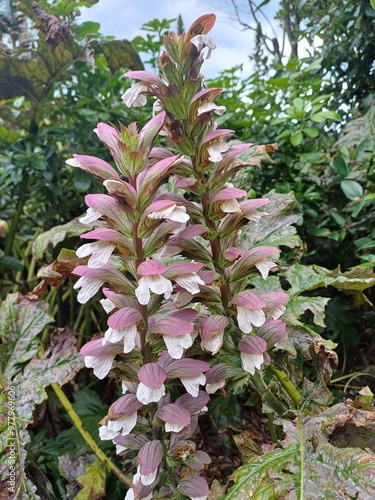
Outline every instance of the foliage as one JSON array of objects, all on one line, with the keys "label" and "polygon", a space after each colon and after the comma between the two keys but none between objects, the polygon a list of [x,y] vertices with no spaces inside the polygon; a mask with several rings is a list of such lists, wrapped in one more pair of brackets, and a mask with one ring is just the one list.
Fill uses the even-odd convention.
[{"label": "foliage", "polygon": [[[45,388],[54,382],[62,385],[69,381],[83,365],[75,346],[76,340],[70,332],[56,330],[51,336],[51,347],[41,356],[37,356],[38,346],[36,338],[47,325],[54,320],[46,313],[47,306],[36,298],[30,298],[24,297],[19,294],[9,294],[0,309],[0,355],[1,362],[0,367],[1,397],[4,404],[4,424],[1,429],[0,435],[2,452],[0,458],[3,483],[6,489],[9,485],[7,479],[10,465],[15,466],[15,480],[17,495],[21,494],[23,498],[34,498],[36,489],[25,476],[24,463],[26,453],[23,446],[30,440],[25,427],[33,420],[33,412],[35,405],[39,404],[47,398]],[[12,455],[15,461],[9,460]]]},{"label": "foliage", "polygon": [[374,407],[363,409],[356,407],[350,399],[346,402],[336,405],[314,417],[298,418],[298,427],[287,421],[282,422],[285,438],[281,443],[281,448],[266,452],[259,457],[254,456],[250,461],[236,471],[234,475],[234,484],[225,498],[233,500],[251,497],[262,499],[271,499],[284,498],[288,499],[301,498],[308,500],[319,498],[358,498],[371,500],[375,493],[375,482],[374,455],[362,448],[374,450],[373,431]]},{"label": "foliage", "polygon": [[[65,165],[67,145],[85,150],[99,148],[99,144],[91,137],[93,116],[99,116],[103,121],[125,115],[119,99],[123,86],[119,77],[120,71],[129,68],[139,69],[143,67],[138,55],[128,41],[105,39],[98,34],[98,26],[93,23],[72,26],[82,2],[39,2],[38,7],[31,7],[31,3],[26,0],[19,3],[13,17],[18,16],[20,31],[11,28],[13,47],[4,46],[0,60],[0,97],[3,101],[0,113],[2,121],[0,125],[0,146],[2,151],[0,167],[1,190],[0,219],[9,221],[1,264],[7,269],[6,277],[12,281],[16,280],[14,270],[19,272],[18,279],[34,277],[29,272],[31,261],[28,244],[38,232],[66,222],[83,213],[79,193],[89,187],[92,179]],[[28,27],[32,22],[36,30],[30,31]]]}]

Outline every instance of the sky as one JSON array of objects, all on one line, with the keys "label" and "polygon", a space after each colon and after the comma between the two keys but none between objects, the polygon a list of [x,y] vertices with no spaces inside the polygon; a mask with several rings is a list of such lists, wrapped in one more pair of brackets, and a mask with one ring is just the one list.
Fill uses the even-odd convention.
[{"label": "sky", "polygon": [[[248,55],[252,52],[253,44],[253,33],[249,31],[241,31],[240,27],[231,19],[229,14],[225,13],[223,5],[227,4],[226,10],[230,11],[229,2],[224,0],[219,1],[203,0],[101,0],[92,7],[82,9],[81,21],[95,21],[101,24],[100,32],[104,35],[111,35],[117,38],[130,40],[139,35],[145,36],[147,32],[142,32],[140,28],[145,23],[155,18],[160,19],[174,19],[181,13],[186,30],[201,14],[215,13],[217,17],[216,23],[210,34],[215,40],[217,47],[213,52],[210,59],[206,60],[202,68],[202,73],[209,78],[218,76],[219,72],[239,64],[244,64],[245,75],[251,72],[251,65]],[[174,22],[171,27],[174,31],[176,26]]]}]

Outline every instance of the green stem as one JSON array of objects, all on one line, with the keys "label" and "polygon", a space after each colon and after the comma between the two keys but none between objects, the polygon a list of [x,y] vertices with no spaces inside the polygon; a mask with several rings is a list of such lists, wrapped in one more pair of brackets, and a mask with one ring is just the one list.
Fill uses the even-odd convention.
[{"label": "green stem", "polygon": [[276,368],[273,364],[269,364],[269,369],[271,372],[277,379],[280,384],[285,390],[298,409],[300,407],[301,401],[301,396],[297,389],[296,389],[291,381],[285,372]]},{"label": "green stem", "polygon": [[258,393],[276,414],[280,416],[285,418],[292,415],[289,409],[273,394],[271,390],[264,381],[262,372],[257,372],[251,377],[251,382],[255,389]]},{"label": "green stem", "polygon": [[122,482],[129,487],[131,487],[130,481],[124,475],[117,467],[105,454],[99,447],[91,435],[85,428],[82,421],[63,391],[57,383],[52,383],[51,385],[58,398],[87,444],[100,460],[104,462],[105,464],[118,478]]},{"label": "green stem", "polygon": [[[223,307],[226,314],[230,317],[229,303],[231,300],[232,296],[229,284],[227,282],[225,270],[220,264],[220,260],[222,252],[220,239],[217,235],[214,239],[210,240],[212,254],[212,258],[215,270],[220,274],[221,279],[220,288]],[[210,218],[209,201],[209,191],[201,195],[202,208],[206,224],[215,235],[217,232],[216,223]],[[202,180],[203,176],[202,172],[197,172],[197,177]],[[202,182],[204,186],[207,183]]]},{"label": "green stem", "polygon": [[278,443],[278,438],[275,424],[274,423],[274,417],[272,413],[267,413],[268,424],[271,437],[273,443]]},{"label": "green stem", "polygon": [[361,376],[374,376],[373,374],[369,374],[368,372],[359,371],[361,372],[357,372],[349,374],[333,379],[330,381],[330,385],[338,382],[344,380],[354,377]]}]

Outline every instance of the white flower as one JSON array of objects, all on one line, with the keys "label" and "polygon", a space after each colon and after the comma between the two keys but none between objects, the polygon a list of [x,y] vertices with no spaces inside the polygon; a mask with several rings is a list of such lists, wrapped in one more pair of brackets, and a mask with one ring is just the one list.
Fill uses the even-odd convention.
[{"label": "white flower", "polygon": [[124,500],[135,500],[134,488],[133,490],[133,488],[129,488],[127,492]]},{"label": "white flower", "polygon": [[271,261],[262,260],[260,261],[259,261],[254,264],[261,274],[264,280],[265,279],[268,277],[270,269],[274,268],[276,265],[277,264]]},{"label": "white flower", "polygon": [[238,324],[241,330],[245,333],[250,333],[252,330],[252,326],[260,327],[265,323],[266,319],[265,314],[263,310],[258,310],[237,306],[237,318]]},{"label": "white flower", "polygon": [[208,394],[212,394],[216,392],[219,389],[225,386],[225,379],[224,379],[214,383],[207,383],[205,387],[205,389]]},{"label": "white flower", "polygon": [[117,432],[117,435],[120,431],[123,436],[130,434],[130,433],[135,426],[137,422],[137,412],[136,412],[129,416],[125,416],[117,420],[111,421],[113,420],[109,420],[107,426],[111,431]]},{"label": "white flower", "polygon": [[101,299],[100,302],[102,306],[106,313],[110,313],[116,307],[115,305],[110,299],[106,298],[107,299]]},{"label": "white flower", "polygon": [[118,454],[122,453],[122,452],[127,450],[129,448],[126,448],[126,447],[119,444],[116,444],[116,454]]},{"label": "white flower", "polygon": [[132,351],[136,345],[137,335],[138,334],[136,325],[130,325],[119,330],[111,327],[108,328],[102,341],[102,345],[106,345],[107,342],[116,343],[123,339],[124,341],[124,353],[128,353]]},{"label": "white flower", "polygon": [[224,332],[222,332],[212,336],[211,338],[203,340],[202,338],[201,343],[201,345],[202,349],[203,349],[212,353],[212,354],[216,354],[220,349],[223,344]]},{"label": "white flower", "polygon": [[186,391],[194,397],[197,397],[199,392],[199,387],[200,385],[204,385],[206,382],[206,378],[204,374],[203,373],[195,376],[189,377],[180,377],[180,379],[186,390]]},{"label": "white flower", "polygon": [[177,275],[174,279],[176,282],[178,284],[183,288],[192,294],[200,293],[199,292],[200,290],[198,285],[205,285],[205,282],[195,273],[187,273],[189,274],[185,274],[178,276]]},{"label": "white flower", "polygon": [[97,241],[92,243],[88,243],[83,245],[77,249],[76,254],[79,258],[82,258],[91,255],[87,265],[91,268],[97,268],[107,264],[116,246],[116,245],[111,242],[107,241]]},{"label": "white flower", "polygon": [[79,222],[87,225],[92,223],[99,219],[102,215],[100,212],[94,209],[90,208],[87,209],[86,215],[79,218]]},{"label": "white flower", "polygon": [[169,335],[163,335],[163,339],[167,347],[168,352],[171,357],[175,359],[179,359],[183,356],[184,350],[192,346],[193,343],[196,336],[196,334],[187,334],[175,336]]},{"label": "white flower", "polygon": [[169,298],[173,290],[172,283],[161,275],[146,275],[139,279],[138,286],[135,291],[136,296],[140,304],[145,305],[149,304],[150,296],[150,290],[154,293],[160,295],[164,294],[164,298],[167,299]]},{"label": "white flower", "polygon": [[84,363],[87,368],[93,368],[94,375],[100,379],[103,379],[109,372],[112,366],[115,355],[111,355],[109,356],[84,356]]},{"label": "white flower", "polygon": [[191,39],[191,43],[192,43],[196,46],[198,51],[200,51],[203,47],[207,47],[209,49],[207,53],[206,59],[210,58],[212,50],[216,48],[216,44],[214,39],[212,37],[202,34],[204,35],[197,35]]},{"label": "white flower", "polygon": [[220,203],[220,207],[223,212],[228,213],[236,213],[241,212],[241,208],[238,202],[234,197],[233,199],[231,199],[225,200]]},{"label": "white flower", "polygon": [[256,370],[260,370],[261,367],[264,361],[264,357],[263,354],[258,355],[256,354],[249,354],[242,352],[241,353],[241,357],[243,369],[253,375],[254,375]]},{"label": "white flower", "polygon": [[273,320],[276,320],[282,316],[285,312],[286,311],[286,307],[284,306],[280,306],[278,307],[269,307],[265,308],[265,311],[268,316],[272,317]]},{"label": "white flower", "polygon": [[103,284],[103,280],[92,278],[88,278],[81,276],[72,288],[76,289],[81,288],[77,296],[78,303],[84,304],[98,292],[100,288]]},{"label": "white flower", "polygon": [[136,477],[143,485],[147,486],[152,484],[155,480],[158,471],[157,467],[154,471],[147,475],[142,475],[140,472],[140,465],[138,465],[137,470],[137,472],[133,479],[133,482],[136,483]]},{"label": "white flower", "polygon": [[118,436],[119,433],[113,430],[109,429],[109,427],[104,425],[99,428],[99,436],[101,440],[111,440]]},{"label": "white flower", "polygon": [[212,162],[218,162],[222,160],[222,155],[221,153],[228,151],[229,147],[227,144],[222,141],[215,141],[212,145],[208,147],[209,156],[209,160]]},{"label": "white flower", "polygon": [[198,107],[197,114],[199,116],[202,114],[209,112],[214,111],[215,114],[219,115],[223,115],[226,111],[226,107],[224,106],[217,106],[215,103],[211,102],[207,102]]},{"label": "white flower", "polygon": [[168,432],[173,432],[177,433],[183,429],[184,427],[183,425],[168,423],[167,421],[165,424],[165,431]]},{"label": "white flower", "polygon": [[[160,100],[158,100],[158,99],[154,101],[153,106],[152,116],[154,117],[155,116],[163,110]],[[159,133],[160,135],[160,132]]]},{"label": "white flower", "polygon": [[174,204],[167,207],[153,212],[148,215],[149,218],[155,220],[166,219],[177,222],[185,223],[189,220],[189,216],[186,212],[186,207],[182,206],[181,207]]},{"label": "white flower", "polygon": [[136,394],[137,398],[142,404],[146,405],[151,402],[158,402],[165,394],[165,387],[163,383],[160,387],[154,389],[149,387],[141,382],[140,382],[137,388]]},{"label": "white flower", "polygon": [[147,97],[141,93],[148,90],[147,86],[146,86],[139,82],[135,84],[130,88],[123,94],[122,99],[127,107],[138,107],[146,105],[147,101]]}]

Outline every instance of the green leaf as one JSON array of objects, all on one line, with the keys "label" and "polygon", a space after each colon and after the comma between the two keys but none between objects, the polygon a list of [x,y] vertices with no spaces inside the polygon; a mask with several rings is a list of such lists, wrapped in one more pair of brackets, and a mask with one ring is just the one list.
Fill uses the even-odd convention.
[{"label": "green leaf", "polygon": [[332,120],[339,120],[341,116],[337,113],[330,111],[322,111],[310,115],[310,119],[315,122],[317,123],[321,123],[329,119]]},{"label": "green leaf", "polygon": [[336,157],[330,162],[330,166],[335,173],[343,177],[346,177],[349,173],[349,169],[345,161],[342,157]]},{"label": "green leaf", "polygon": [[315,266],[306,266],[296,263],[286,271],[286,276],[292,288],[288,290],[288,295],[297,295],[304,291],[311,290],[321,287],[325,287],[335,280],[328,277],[329,270]]},{"label": "green leaf", "polygon": [[320,132],[318,128],[314,127],[305,127],[307,128],[303,128],[303,133],[309,137],[310,138],[314,138],[318,137]]},{"label": "green leaf", "polygon": [[367,137],[357,146],[356,155],[356,159],[359,160],[366,160],[363,156],[367,153],[372,153],[374,149],[374,138],[372,137]]},{"label": "green leaf", "polygon": [[302,143],[303,139],[303,135],[300,131],[290,137],[290,142],[295,146],[297,146]]},{"label": "green leaf", "polygon": [[37,353],[38,345],[35,338],[49,323],[53,322],[53,318],[48,313],[48,305],[44,302],[24,296],[18,293],[8,295],[2,304],[0,310],[0,337],[2,341],[0,345],[0,370],[9,381],[22,369],[22,365],[28,361]]},{"label": "green leaf", "polygon": [[[294,463],[296,459],[299,449],[298,445],[292,445],[286,449],[273,451],[265,454],[261,457],[254,459],[234,472],[233,476],[235,483],[230,489],[225,500],[242,500],[246,498],[255,498],[258,500],[273,500],[285,498],[293,484],[293,480],[288,473],[283,472],[284,468],[287,472],[290,467],[290,463],[294,465],[293,470],[296,467]],[[272,480],[272,476],[268,478],[268,471],[277,477],[277,480]]]},{"label": "green leaf", "polygon": [[112,73],[114,73],[121,69],[130,69],[135,70],[144,68],[139,55],[132,45],[128,40],[112,40],[101,43],[100,47],[106,57],[108,66]]},{"label": "green leaf", "polygon": [[302,98],[298,97],[292,100],[293,104],[293,105],[297,112],[302,112],[304,108],[304,102]]},{"label": "green leaf", "polygon": [[319,266],[306,266],[296,263],[287,270],[285,274],[292,287],[288,290],[288,295],[297,295],[304,291],[312,290],[325,287],[329,285],[341,290],[345,290],[351,292],[362,292],[366,289],[375,285],[375,275],[373,271],[369,269],[361,269],[357,267],[343,273],[341,272],[340,268],[333,270],[329,270]]},{"label": "green leaf", "polygon": [[357,251],[363,250],[367,250],[375,247],[375,240],[372,239],[368,237],[358,238],[354,243],[355,247],[356,247]]},{"label": "green leaf", "polygon": [[329,228],[325,228],[319,228],[314,230],[312,234],[317,237],[329,237],[331,233],[331,231]]},{"label": "green leaf", "polygon": [[11,269],[18,272],[22,272],[24,268],[23,264],[16,258],[8,255],[4,255],[4,252],[0,250],[0,266],[3,266],[4,268]]},{"label": "green leaf", "polygon": [[87,36],[87,35],[96,34],[99,32],[100,27],[100,23],[98,23],[90,21],[86,21],[74,27],[74,31],[78,39],[81,40]]},{"label": "green leaf", "polygon": [[346,223],[346,219],[341,215],[334,209],[331,209],[330,208],[329,213],[331,217],[340,227],[344,227]]},{"label": "green leaf", "polygon": [[94,463],[86,466],[85,473],[77,478],[77,481],[84,487],[74,498],[74,500],[91,500],[95,498],[105,498],[105,490],[106,474],[107,470],[105,465],[100,461]]},{"label": "green leaf", "polygon": [[361,185],[357,182],[352,180],[345,180],[340,183],[341,187],[342,190],[347,198],[351,200],[357,200],[357,199],[362,197],[363,195],[363,189]]},{"label": "green leaf", "polygon": [[375,0],[370,0],[370,3],[373,9],[375,10]]},{"label": "green leaf", "polygon": [[83,192],[87,192],[89,189],[92,182],[92,176],[86,172],[85,172],[79,168],[75,168],[73,172],[73,174],[74,184],[78,191]]}]

